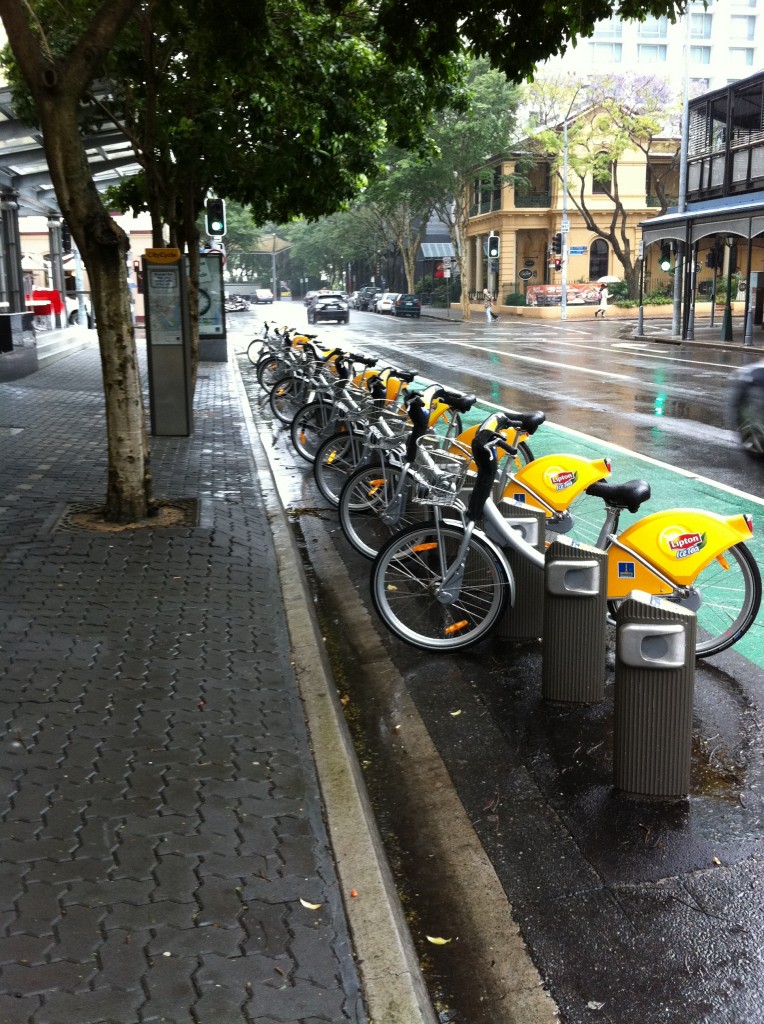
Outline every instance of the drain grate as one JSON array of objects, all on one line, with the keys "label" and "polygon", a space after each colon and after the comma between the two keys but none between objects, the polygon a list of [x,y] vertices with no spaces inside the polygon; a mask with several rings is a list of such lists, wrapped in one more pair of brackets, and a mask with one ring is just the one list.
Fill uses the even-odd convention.
[{"label": "drain grate", "polygon": [[115,533],[143,529],[172,528],[194,528],[199,526],[199,501],[195,499],[158,499],[155,503],[157,513],[144,520],[130,523],[117,523],[107,522],[103,517],[103,505],[75,502],[67,504],[63,513],[54,528],[54,532],[65,531],[104,532]]}]

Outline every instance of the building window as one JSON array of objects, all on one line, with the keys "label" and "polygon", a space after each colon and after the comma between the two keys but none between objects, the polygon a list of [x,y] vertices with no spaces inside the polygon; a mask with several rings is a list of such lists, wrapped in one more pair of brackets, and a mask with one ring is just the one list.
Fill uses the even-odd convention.
[{"label": "building window", "polygon": [[692,99],[699,96],[710,90],[710,78],[700,78],[692,77],[690,80],[690,95]]},{"label": "building window", "polygon": [[755,26],[755,16],[732,16],[730,19],[730,39],[750,41],[754,40]]},{"label": "building window", "polygon": [[607,243],[602,239],[597,238],[593,241],[590,247],[589,270],[589,281],[597,281],[600,277],[607,276],[609,267],[609,248]]},{"label": "building window", "polygon": [[667,49],[666,45],[654,44],[638,44],[638,61],[641,63],[666,63]]},{"label": "building window", "polygon": [[711,46],[690,46],[690,61],[695,64],[710,64],[711,52]]},{"label": "building window", "polygon": [[665,39],[667,35],[667,30],[668,20],[666,16],[661,17],[648,17],[638,25],[638,34],[641,39]]},{"label": "building window", "polygon": [[611,63],[620,63],[622,60],[622,44],[618,43],[590,42],[590,52],[592,60],[596,62]]},{"label": "building window", "polygon": [[623,24],[621,20],[615,17],[599,22],[594,26],[593,38],[597,40],[604,39],[622,39]]},{"label": "building window", "polygon": [[753,48],[737,48],[731,47],[729,51],[730,61],[739,65],[752,66],[753,62]]},{"label": "building window", "polygon": [[603,152],[598,154],[597,164],[593,172],[592,179],[592,195],[609,195],[612,191],[612,164],[607,153]]},{"label": "building window", "polygon": [[690,15],[690,34],[692,39],[710,39],[712,35],[712,29],[713,17],[709,14],[700,14],[694,13]]}]

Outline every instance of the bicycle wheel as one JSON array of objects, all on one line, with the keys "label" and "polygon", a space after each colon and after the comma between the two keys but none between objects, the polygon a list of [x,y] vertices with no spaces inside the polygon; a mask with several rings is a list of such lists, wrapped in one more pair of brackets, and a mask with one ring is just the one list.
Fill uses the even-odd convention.
[{"label": "bicycle wheel", "polygon": [[437,590],[442,578],[441,564],[450,566],[458,551],[465,531],[457,524],[441,524],[438,529],[431,525],[416,525],[391,538],[373,562],[371,577],[371,594],[374,607],[389,629],[407,643],[427,651],[450,651],[467,648],[484,639],[503,616],[510,592],[510,570],[496,549],[480,536],[473,534],[466,554],[463,578],[458,596],[451,604],[445,604],[438,600]]},{"label": "bicycle wheel", "polygon": [[534,460],[534,455],[529,445],[526,442],[522,441],[517,444],[518,453],[516,459],[520,465],[527,464]]},{"label": "bicycle wheel", "polygon": [[721,652],[738,642],[751,626],[758,612],[762,597],[762,584],[759,568],[753,556],[745,544],[741,543],[732,547],[699,574],[694,583],[693,590],[699,596],[700,606],[697,611],[697,633],[696,656],[705,657]]},{"label": "bicycle wheel", "polygon": [[[668,598],[696,612],[697,624],[696,657],[707,657],[724,651],[739,641],[754,622],[762,601],[762,581],[757,563],[745,544],[741,543],[730,548],[703,570],[694,581],[689,597]],[[613,614],[620,602],[609,602]]]},{"label": "bicycle wheel", "polygon": [[389,506],[398,488],[401,474],[399,469],[375,465],[361,468],[351,475],[341,491],[339,505],[339,517],[341,526],[348,540],[357,551],[369,559],[374,558],[391,536],[410,526],[430,518],[431,514],[425,506],[412,504],[405,493],[401,496],[404,506],[392,522],[381,519],[382,512],[394,513]]},{"label": "bicycle wheel", "polygon": [[338,507],[341,491],[348,478],[360,465],[364,449],[363,439],[350,432],[337,432],[325,441],[318,449],[313,465],[314,477],[319,490],[324,498],[334,507]]},{"label": "bicycle wheel", "polygon": [[257,365],[256,372],[258,381],[265,391],[270,391],[276,382],[288,374],[290,367],[288,363],[279,357],[267,356],[260,361]]},{"label": "bicycle wheel", "polygon": [[296,414],[305,403],[305,389],[303,381],[298,380],[291,376],[286,376],[279,380],[273,385],[269,397],[270,408],[275,416],[282,422],[286,424],[291,424]]},{"label": "bicycle wheel", "polygon": [[253,365],[257,366],[258,362],[263,358],[262,348],[263,344],[263,340],[260,338],[256,338],[250,342],[247,348],[247,356],[249,360]]},{"label": "bicycle wheel", "polygon": [[333,434],[337,432],[337,423],[336,418],[333,414],[333,407],[330,402],[318,400],[305,405],[297,412],[292,421],[290,432],[292,441],[298,454],[307,461],[313,462],[319,447],[327,438],[330,430]]}]

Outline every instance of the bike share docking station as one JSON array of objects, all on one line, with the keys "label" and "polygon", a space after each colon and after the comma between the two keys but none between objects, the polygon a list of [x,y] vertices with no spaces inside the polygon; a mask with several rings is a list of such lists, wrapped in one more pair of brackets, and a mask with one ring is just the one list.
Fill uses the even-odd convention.
[{"label": "bike share docking station", "polygon": [[637,799],[686,800],[689,796],[695,673],[695,654],[697,625],[695,612],[635,590],[620,605],[616,618],[616,657],[614,715],[614,787],[619,794]]},{"label": "bike share docking station", "polygon": [[[543,631],[544,591],[544,572],[521,552],[506,546],[504,550],[515,580],[517,597],[513,606],[508,607],[496,629],[497,638],[504,640],[531,640],[541,638]],[[522,537],[525,542],[534,547],[542,557],[545,550],[545,512],[522,503],[504,499],[498,505],[499,512]]]},{"label": "bike share docking station", "polygon": [[[635,590],[619,604],[616,620],[616,654],[614,700],[613,785],[617,794],[637,800],[685,801],[689,796],[697,623],[694,611]],[[590,705],[604,701],[606,672],[608,554],[603,550],[558,538],[546,550],[543,575],[524,555],[507,551],[514,572],[517,564],[517,606],[521,609],[528,595],[531,609],[517,620],[538,627],[538,593],[541,580],[542,638],[542,696],[547,702]],[[523,631],[515,627],[510,610],[500,627],[500,637],[518,639]],[[538,525],[539,550],[545,549],[542,524]],[[532,543],[532,535],[525,535],[526,543]],[[510,514],[521,515],[516,506]]]},{"label": "bike share docking station", "polygon": [[547,701],[586,704],[603,701],[606,671],[607,553],[596,548],[557,539],[546,550],[544,581],[544,604],[542,644],[542,694]]}]

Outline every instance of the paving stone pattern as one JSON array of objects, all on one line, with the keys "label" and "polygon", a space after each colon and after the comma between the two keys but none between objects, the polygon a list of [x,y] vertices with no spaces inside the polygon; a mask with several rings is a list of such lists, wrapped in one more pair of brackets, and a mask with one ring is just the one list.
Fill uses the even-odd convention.
[{"label": "paving stone pattern", "polygon": [[[0,769],[4,791],[0,811],[0,1023],[5,1024],[198,1024],[363,1022],[365,1018],[289,653],[284,613],[279,597],[273,548],[236,392],[227,364],[202,364],[195,402],[195,433],[192,439],[152,439],[153,468],[157,497],[201,497],[204,514],[201,527],[102,533],[56,529],[65,502],[100,502],[105,494],[105,434],[98,354],[87,350],[21,380],[0,385]],[[299,898],[322,906],[309,911]]]}]

